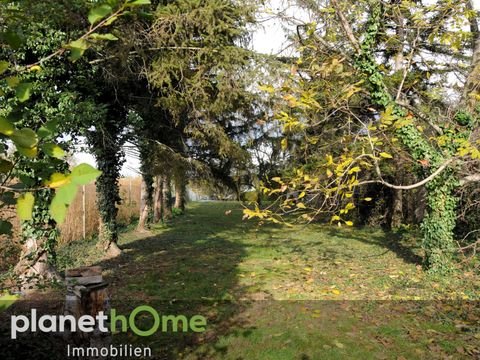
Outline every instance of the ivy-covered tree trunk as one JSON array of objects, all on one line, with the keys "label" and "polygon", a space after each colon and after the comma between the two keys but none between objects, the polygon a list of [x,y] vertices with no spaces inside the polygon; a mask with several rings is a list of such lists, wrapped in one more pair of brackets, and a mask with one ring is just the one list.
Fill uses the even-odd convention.
[{"label": "ivy-covered tree trunk", "polygon": [[421,225],[423,233],[423,248],[425,251],[425,266],[438,272],[443,272],[448,271],[451,259],[455,250],[454,233],[453,233],[456,223],[456,212],[457,200],[454,193],[458,182],[455,175],[452,171],[446,169],[445,173],[428,183],[426,187],[427,191],[427,210],[426,215]]},{"label": "ivy-covered tree trunk", "polygon": [[109,257],[117,256],[122,252],[117,244],[118,238],[118,227],[117,222],[118,206],[121,202],[118,179],[120,178],[120,173],[124,158],[122,147],[123,143],[122,133],[125,116],[124,112],[120,109],[113,107],[107,113],[102,123],[96,124],[96,129],[88,134],[88,140],[93,147],[98,169],[103,172],[96,182],[97,198],[97,206],[100,214],[99,229],[99,244]]},{"label": "ivy-covered tree trunk", "polygon": [[117,244],[118,238],[118,230],[116,216],[117,218],[118,210],[116,204],[120,202],[120,199],[118,191],[118,183],[111,178],[102,175],[97,181],[97,204],[100,212],[99,231],[99,244],[104,250],[108,256],[118,256],[121,252],[121,251]]},{"label": "ivy-covered tree trunk", "polygon": [[19,261],[15,267],[14,272],[19,278],[23,288],[25,284],[41,283],[42,281],[56,279],[60,278],[54,266],[56,255],[55,251],[58,238],[58,231],[55,223],[50,217],[48,210],[49,205],[53,196],[53,190],[42,190],[37,192],[36,204],[32,216],[32,220],[23,222],[21,235],[22,249]]}]

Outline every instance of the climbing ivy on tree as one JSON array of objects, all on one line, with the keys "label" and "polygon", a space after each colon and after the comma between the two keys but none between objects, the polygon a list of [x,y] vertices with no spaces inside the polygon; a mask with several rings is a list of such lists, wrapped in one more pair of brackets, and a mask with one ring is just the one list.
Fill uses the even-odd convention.
[{"label": "climbing ivy on tree", "polygon": [[[75,2],[66,7],[50,1],[33,4],[26,1],[1,3],[2,14],[1,35],[3,44],[0,65],[0,151],[2,156],[1,181],[2,206],[10,205],[15,197],[19,217],[22,221],[22,236],[27,247],[26,252],[19,264],[20,271],[33,269],[40,274],[42,272],[34,266],[36,261],[46,263],[54,260],[57,235],[56,224],[63,222],[68,206],[73,200],[79,186],[84,185],[96,179],[102,173],[86,164],[82,164],[70,170],[64,159],[69,145],[67,141],[60,145],[57,137],[67,133],[77,134],[80,103],[78,96],[72,85],[79,77],[74,77],[79,71],[75,64],[89,48],[98,48],[103,41],[113,41],[117,38],[109,33],[99,33],[119,18],[131,12],[133,8],[150,3],[146,1],[126,1],[120,4],[115,1],[100,5],[92,5],[82,1]],[[67,24],[65,20],[57,11],[77,11],[88,8],[88,29],[82,21]],[[0,228],[2,233],[10,233],[12,227],[7,220],[2,220]],[[11,160],[8,153],[10,146],[9,139],[14,146],[14,156]],[[52,17],[45,21],[45,9],[52,12]],[[20,183],[10,185],[13,178],[20,179]]]},{"label": "climbing ivy on tree", "polygon": [[[282,149],[291,158],[289,170],[263,184],[262,192],[276,201],[264,211],[258,207],[245,209],[245,217],[284,221],[281,215],[294,213],[307,222],[329,218],[331,223],[353,226],[351,214],[358,205],[373,201],[371,197],[362,197],[362,187],[371,184],[380,184],[388,188],[406,190],[425,186],[427,193],[427,212],[422,224],[425,266],[435,273],[444,273],[451,269],[455,248],[453,232],[456,222],[456,189],[465,181],[460,178],[468,162],[480,160],[480,152],[472,142],[473,129],[479,115],[474,107],[476,93],[467,94],[469,99],[455,107],[434,94],[449,86],[440,63],[438,69],[418,55],[419,49],[465,61],[475,33],[466,36],[464,26],[475,21],[467,2],[456,3],[438,2],[429,6],[407,2],[389,4],[375,1],[361,1],[352,5],[345,1],[333,0],[310,10],[317,13],[320,22],[297,27],[298,48],[301,55],[291,66],[290,74],[281,86],[262,86],[263,90],[275,96],[279,104],[276,117],[283,129]],[[410,172],[419,182],[409,185],[391,183],[384,178],[387,173],[394,179],[396,171],[393,152],[399,152],[399,158],[410,158]],[[399,14],[408,20],[394,23]],[[458,115],[450,116],[453,107]],[[472,88],[467,79],[465,89]],[[430,21],[436,21],[435,26],[429,27]],[[472,67],[471,74],[479,70]]]},{"label": "climbing ivy on tree", "polygon": [[[383,111],[390,110],[398,119],[392,124],[396,128],[395,133],[413,158],[418,161],[429,161],[429,175],[439,168],[446,160],[454,155],[458,149],[436,149],[429,143],[427,138],[418,129],[414,123],[414,118],[405,119],[408,112],[396,103],[386,88],[383,74],[376,62],[374,52],[383,14],[381,3],[372,5],[370,15],[360,53],[357,57],[355,63],[356,68],[366,75],[373,104],[377,105]],[[426,184],[428,211],[422,224],[423,240],[422,246],[426,253],[425,266],[435,271],[444,272],[449,269],[454,249],[453,231],[456,220],[456,200],[454,192],[458,182],[453,169],[449,168],[444,171]],[[459,134],[453,133],[450,140],[452,145],[457,142]]]}]

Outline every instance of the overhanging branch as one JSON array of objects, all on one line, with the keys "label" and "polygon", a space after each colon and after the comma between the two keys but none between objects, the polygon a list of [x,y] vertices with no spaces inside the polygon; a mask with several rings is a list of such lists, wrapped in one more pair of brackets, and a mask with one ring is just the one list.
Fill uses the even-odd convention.
[{"label": "overhanging branch", "polygon": [[365,181],[358,184],[358,185],[375,184],[373,183],[381,184],[387,187],[397,190],[412,190],[420,187],[426,184],[431,181],[446,169],[455,159],[451,158],[446,161],[434,172],[429,176],[423,180],[417,183],[409,185],[395,185],[388,182],[382,179]]}]

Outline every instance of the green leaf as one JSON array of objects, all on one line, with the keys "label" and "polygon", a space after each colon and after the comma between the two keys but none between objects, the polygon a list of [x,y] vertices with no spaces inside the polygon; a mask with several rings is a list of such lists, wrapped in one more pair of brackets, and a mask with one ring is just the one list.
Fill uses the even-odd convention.
[{"label": "green leaf", "polygon": [[33,130],[28,128],[25,128],[20,130],[16,130],[12,133],[10,137],[17,147],[20,147],[29,149],[33,149],[38,143],[38,139],[37,135]]},{"label": "green leaf", "polygon": [[94,33],[90,35],[90,38],[96,40],[105,40],[114,41],[118,40],[118,37],[110,33],[104,34]]},{"label": "green leaf", "polygon": [[50,205],[49,210],[50,214],[55,221],[59,224],[63,223],[65,219],[68,207],[73,201],[78,191],[78,186],[72,183],[68,183],[57,189],[55,196]]},{"label": "green leaf", "polygon": [[19,78],[15,76],[11,76],[11,77],[6,78],[6,81],[8,86],[13,89],[20,83],[20,79]]},{"label": "green leaf", "polygon": [[8,30],[2,34],[2,38],[11,48],[15,50],[19,48],[22,44],[23,43],[23,39],[21,37],[16,31],[10,29]]},{"label": "green leaf", "polygon": [[32,220],[32,215],[35,199],[32,193],[28,192],[30,193],[21,194],[17,200],[17,213],[20,220],[25,221]]},{"label": "green leaf", "polygon": [[63,159],[64,158],[66,154],[64,150],[59,146],[53,143],[45,143],[42,147],[43,150],[48,156],[59,159]]},{"label": "green leaf", "polygon": [[99,21],[112,12],[112,8],[108,5],[104,4],[90,10],[88,17],[88,20],[92,25]]},{"label": "green leaf", "polygon": [[17,150],[20,154],[25,156],[29,158],[34,158],[36,157],[38,153],[38,149],[36,146],[32,148],[28,148],[19,146],[17,146]]},{"label": "green leaf", "polygon": [[132,1],[127,1],[127,4],[126,2],[125,7],[131,7],[145,5],[150,5],[151,3],[151,1],[149,0],[134,0]]},{"label": "green leaf", "polygon": [[[110,25],[119,18],[117,17],[119,16],[112,16],[114,17],[110,17],[104,24],[105,26],[109,26]],[[125,14],[125,13],[126,12],[122,13]]]},{"label": "green leaf", "polygon": [[10,206],[10,205],[14,205],[16,204],[15,193],[11,191],[6,191],[8,192],[5,192],[1,195],[0,200],[3,204]]},{"label": "green leaf", "polygon": [[6,61],[2,61],[4,60],[0,61],[0,74],[2,74],[10,67],[10,63]]},{"label": "green leaf", "polygon": [[66,215],[68,206],[60,200],[57,196],[55,196],[51,203],[49,208],[49,212],[51,216],[57,223],[57,224],[61,224],[64,222]]},{"label": "green leaf", "polygon": [[22,108],[21,107],[17,107],[13,109],[12,109],[6,117],[7,120],[14,124],[24,119],[24,112]]},{"label": "green leaf", "polygon": [[47,137],[52,134],[52,131],[51,131],[47,128],[45,126],[41,126],[38,130],[37,133],[38,137],[43,139],[43,138]]},{"label": "green leaf", "polygon": [[0,173],[5,174],[9,172],[13,169],[13,163],[4,159],[0,159]]},{"label": "green leaf", "polygon": [[12,123],[2,117],[0,117],[0,133],[8,136],[12,135],[14,133],[15,129]]},{"label": "green leaf", "polygon": [[78,191],[79,187],[75,184],[69,183],[57,189],[55,197],[60,201],[66,205],[70,205],[74,200]]},{"label": "green leaf", "polygon": [[12,231],[13,225],[9,222],[4,220],[0,220],[0,235],[12,235]]},{"label": "green leaf", "polygon": [[73,41],[66,46],[70,51],[70,54],[69,59],[73,62],[77,61],[84,53],[88,48],[89,46],[85,39],[79,39],[74,41]]},{"label": "green leaf", "polygon": [[84,163],[79,165],[72,169],[72,171],[70,175],[72,183],[79,185],[85,185],[91,182],[101,175],[102,172],[96,169],[90,165]]},{"label": "green leaf", "polygon": [[32,86],[32,83],[24,82],[26,83],[21,83],[17,85],[15,89],[16,95],[16,96],[20,102],[24,102],[28,100],[30,98]]},{"label": "green leaf", "polygon": [[383,152],[379,154],[381,155],[380,156],[383,158],[385,158],[390,159],[394,157],[388,153],[384,152]]}]

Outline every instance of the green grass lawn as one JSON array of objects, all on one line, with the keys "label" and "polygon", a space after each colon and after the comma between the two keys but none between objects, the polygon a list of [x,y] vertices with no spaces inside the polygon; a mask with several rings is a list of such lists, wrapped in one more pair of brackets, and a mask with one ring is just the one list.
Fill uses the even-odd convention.
[{"label": "green grass lawn", "polygon": [[[200,334],[160,334],[141,341],[150,345],[159,359],[389,359],[475,358],[480,356],[480,322],[478,273],[460,272],[447,279],[427,276],[420,266],[420,253],[414,237],[375,230],[318,226],[294,226],[266,225],[259,227],[253,222],[243,222],[240,204],[225,202],[191,203],[185,216],[176,217],[170,224],[156,226],[150,233],[127,232],[122,235],[120,244],[125,253],[117,259],[101,260],[93,242],[75,242],[61,248],[59,254],[61,265],[68,266],[99,264],[104,267],[112,296],[112,307],[129,312],[138,304],[150,304],[163,313],[200,314],[208,318],[207,332]],[[130,342],[140,341],[131,337]],[[224,213],[232,209],[230,216]]]}]

